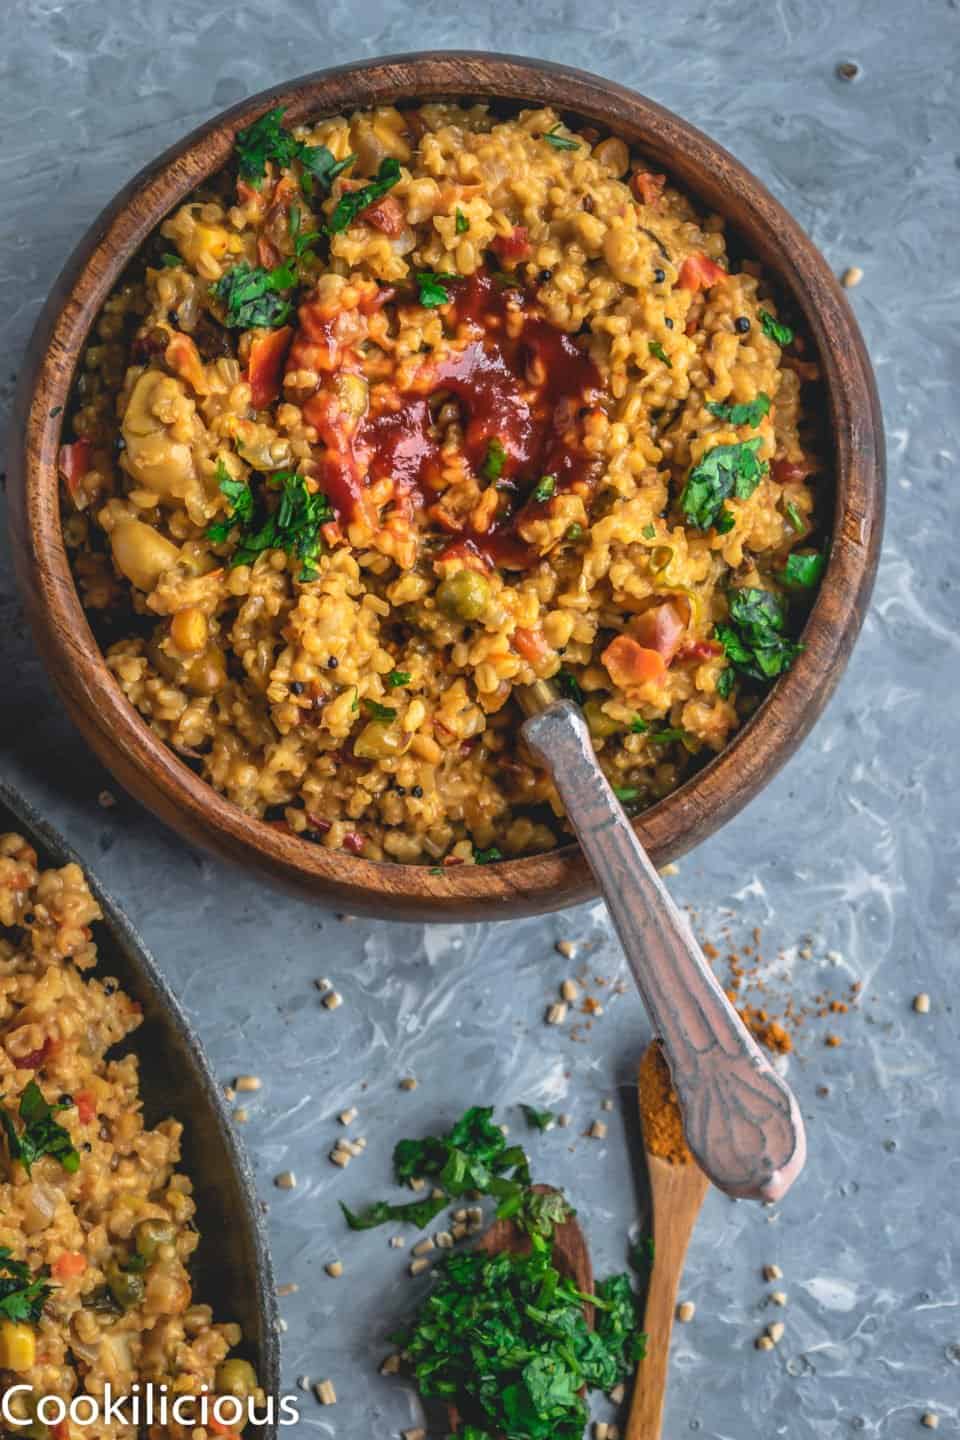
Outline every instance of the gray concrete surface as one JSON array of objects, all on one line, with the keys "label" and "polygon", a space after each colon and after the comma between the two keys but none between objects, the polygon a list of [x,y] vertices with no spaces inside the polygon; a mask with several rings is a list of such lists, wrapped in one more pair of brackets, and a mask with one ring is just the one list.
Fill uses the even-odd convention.
[{"label": "gray concrete surface", "polygon": [[[841,689],[804,750],[748,812],[683,863],[671,885],[714,937],[726,920],[736,940],[761,925],[768,974],[788,972],[800,997],[861,981],[860,1005],[835,1026],[843,1045],[826,1048],[827,1019],[806,1026],[788,1068],[809,1123],[810,1161],[793,1194],[774,1211],[709,1196],[682,1288],[699,1309],[675,1341],[667,1437],[909,1437],[932,1408],[945,1435],[960,1431],[960,1277],[955,1259],[958,1181],[957,942],[957,476],[958,21],[957,3],[681,0],[670,6],[530,0],[524,6],[408,0],[236,0],[6,0],[0,11],[0,318],[3,418],[20,353],[48,287],[70,247],[117,185],[181,133],[242,94],[328,63],[421,46],[495,48],[577,63],[644,91],[709,130],[759,174],[809,230],[835,266],[862,265],[865,279],[852,296],[876,365],[888,426],[892,481],[886,546],[873,611]],[[634,994],[613,998],[583,1044],[541,1022],[545,1004],[570,968],[616,980],[623,962],[599,908],[508,926],[414,928],[353,921],[282,899],[189,850],[127,799],[105,812],[95,798],[107,782],[61,713],[28,640],[5,553],[0,570],[0,739],[3,770],[62,828],[129,910],[180,990],[223,1078],[248,1070],[264,1077],[244,1130],[267,1204],[279,1280],[300,1285],[283,1303],[286,1377],[334,1378],[341,1401],[329,1410],[304,1397],[302,1427],[346,1440],[394,1437],[417,1413],[406,1389],[375,1374],[386,1333],[419,1292],[384,1233],[346,1234],[335,1201],[359,1202],[385,1191],[392,1139],[445,1123],[470,1102],[494,1100],[517,1131],[519,1100],[556,1104],[574,1114],[573,1128],[530,1138],[538,1174],[571,1187],[601,1266],[621,1265],[629,1228],[642,1219],[647,1199],[631,1160],[634,1066],[648,1031]],[[774,1353],[757,1353],[752,1341],[771,1317],[759,1268],[770,1261],[784,1269],[786,1337]],[[343,1173],[327,1162],[339,1108],[355,1103],[370,1148]],[[618,1099],[605,1143],[580,1138],[606,1096]],[[329,976],[345,998],[339,1011],[323,1010],[313,980]],[[572,967],[552,948],[557,937],[577,938],[582,953]],[[271,1177],[293,1166],[297,1189],[276,1191]],[[933,997],[927,1017],[910,1009],[916,991]],[[844,60],[862,67],[853,83],[835,74]],[[340,1282],[322,1271],[334,1255],[346,1265]],[[413,1094],[397,1089],[406,1072],[421,1081]]]}]

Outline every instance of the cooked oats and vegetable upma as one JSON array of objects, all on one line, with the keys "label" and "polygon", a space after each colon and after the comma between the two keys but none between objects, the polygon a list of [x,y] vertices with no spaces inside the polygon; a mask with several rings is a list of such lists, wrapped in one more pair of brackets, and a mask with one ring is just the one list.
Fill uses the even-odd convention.
[{"label": "cooked oats and vegetable upma", "polygon": [[[193,1300],[188,1265],[198,1242],[191,1180],[177,1169],[183,1125],[173,1118],[146,1129],[141,1111],[137,1056],[109,1059],[107,1053],[140,1025],[140,1009],[109,976],[87,975],[98,963],[90,926],[102,914],[76,864],[40,871],[35,850],[17,834],[0,835],[0,1396],[7,1393],[14,1433],[35,1440],[67,1440],[71,1433],[99,1437],[135,1437],[137,1427],[108,1421],[73,1431],[68,1423],[49,1427],[34,1412],[43,1397],[103,1396],[108,1383],[115,1395],[129,1395],[135,1382],[166,1386],[170,1396],[235,1395],[263,1406],[264,1396],[250,1362],[228,1356],[241,1337],[238,1325],[215,1323],[209,1306]],[[208,1432],[173,1423],[149,1432],[181,1438]]]},{"label": "cooked oats and vegetable upma", "polygon": [[617,138],[570,128],[550,109],[499,118],[484,107],[433,103],[290,126],[276,109],[237,134],[234,162],[166,219],[103,308],[76,384],[61,459],[66,537],[81,595],[116,682],[157,735],[239,808],[318,844],[378,860],[445,865],[478,863],[550,849],[568,836],[554,788],[520,741],[517,689],[544,678],[582,705],[603,769],[631,811],[663,797],[722,747],[800,650],[797,638],[824,565],[811,480],[823,471],[815,425],[817,362],[782,314],[760,265],[728,253],[722,218],[705,214]]}]

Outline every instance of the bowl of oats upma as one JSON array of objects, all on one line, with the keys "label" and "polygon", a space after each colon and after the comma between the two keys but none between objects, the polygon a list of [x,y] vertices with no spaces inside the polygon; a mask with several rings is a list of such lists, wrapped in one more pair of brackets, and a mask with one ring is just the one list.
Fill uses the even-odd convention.
[{"label": "bowl of oats upma", "polygon": [[656,860],[675,857],[735,813],[783,763],[818,716],[852,646],[872,584],[883,511],[882,433],[871,372],[853,319],[822,257],[770,195],[718,145],[651,102],[590,75],[526,61],[467,55],[406,57],[325,72],[243,103],[178,145],[126,189],[69,264],[39,326],[21,396],[26,444],[13,472],[22,572],[40,646],[80,727],[117,777],[181,832],[308,894],[388,915],[514,914],[572,903],[593,889],[549,778],[520,741],[520,696],[540,680],[581,705],[602,767]]}]

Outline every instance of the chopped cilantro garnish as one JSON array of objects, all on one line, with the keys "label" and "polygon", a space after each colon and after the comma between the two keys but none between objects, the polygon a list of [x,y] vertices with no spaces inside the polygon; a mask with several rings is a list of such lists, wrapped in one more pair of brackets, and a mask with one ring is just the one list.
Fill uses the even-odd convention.
[{"label": "chopped cilantro garnish", "polygon": [[760,437],[731,445],[719,445],[708,451],[691,470],[680,498],[680,505],[688,521],[703,531],[715,524],[725,501],[732,496],[743,499],[750,498],[768,468],[766,462],[757,460],[756,452],[761,443]]},{"label": "chopped cilantro garnish", "polygon": [[493,438],[488,443],[486,455],[481,467],[481,471],[484,477],[492,481],[498,480],[504,468],[507,457],[505,449],[501,441],[497,438]]},{"label": "chopped cilantro garnish", "polygon": [[469,222],[467,218],[461,209],[457,207],[455,213],[455,232],[458,234],[463,234],[469,231],[470,227]]},{"label": "chopped cilantro garnish", "polygon": [[734,528],[736,521],[736,517],[733,511],[723,508],[715,523],[715,528],[718,534],[726,534]]},{"label": "chopped cilantro garnish", "polygon": [[770,410],[770,398],[763,392],[759,392],[753,401],[730,405],[707,401],[706,409],[714,416],[735,426],[748,425],[752,427],[758,426],[761,420]]},{"label": "chopped cilantro garnish", "polygon": [[398,670],[393,670],[386,676],[386,682],[389,688],[396,688],[406,686],[411,680],[411,673]]},{"label": "chopped cilantro garnish", "polygon": [[579,142],[558,134],[561,122],[557,122],[550,130],[543,135],[543,139],[555,149],[566,151],[578,150],[580,147]]},{"label": "chopped cilantro garnish", "polygon": [[641,532],[642,536],[647,539],[652,539],[656,538],[656,528],[652,523],[648,523],[643,528]]},{"label": "chopped cilantro garnish", "polygon": [[398,713],[396,709],[391,707],[385,706],[374,700],[368,698],[364,700],[364,704],[368,712],[374,720],[388,723],[396,719]]},{"label": "chopped cilantro garnish", "polygon": [[180,255],[172,252],[164,252],[161,256],[161,265],[165,268],[175,268],[183,265],[183,261]]},{"label": "chopped cilantro garnish", "polygon": [[723,699],[727,699],[731,692],[735,677],[735,672],[731,666],[726,666],[720,673],[717,678],[716,685],[716,692]]},{"label": "chopped cilantro garnish", "polygon": [[386,157],[381,161],[376,178],[355,191],[350,192],[340,198],[328,222],[327,228],[332,235],[347,230],[360,213],[378,200],[397,184],[401,177],[400,163],[393,157]]},{"label": "chopped cilantro garnish", "polygon": [[249,486],[243,482],[233,481],[220,461],[217,474],[218,484],[232,506],[229,521],[215,523],[207,529],[208,537],[215,543],[223,543],[236,528],[240,531],[237,547],[230,558],[229,565],[252,564],[258,555],[269,549],[281,549],[300,558],[303,563],[299,578],[302,584],[317,579],[315,562],[321,550],[320,527],[333,518],[333,512],[326,494],[309,492],[305,477],[289,472],[276,472],[267,482],[269,489],[281,491],[278,507],[269,512],[257,502]]},{"label": "chopped cilantro garnish", "polygon": [[543,1132],[552,1127],[555,1122],[554,1112],[547,1110],[539,1110],[523,1102],[520,1107],[526,1119],[528,1127]]},{"label": "chopped cilantro garnish", "polygon": [[299,142],[282,125],[282,119],[285,112],[283,107],[277,107],[261,116],[248,127],[237,132],[235,142],[240,176],[258,190],[265,174],[267,161],[273,161],[282,167],[289,166],[297,156]]},{"label": "chopped cilantro garnish", "polygon": [[742,673],[760,681],[769,681],[786,671],[803,648],[802,644],[791,640],[783,634],[785,623],[785,607],[774,593],[760,588],[744,587],[729,592],[729,623],[716,625],[715,633],[731,663]]},{"label": "chopped cilantro garnish", "polygon": [[649,723],[637,714],[631,722],[630,727],[631,733],[638,734],[643,734],[649,732]]},{"label": "chopped cilantro garnish", "polygon": [[759,315],[763,332],[766,336],[782,347],[788,346],[794,340],[794,332],[792,328],[778,321],[766,310],[760,308]]},{"label": "chopped cilantro garnish", "polygon": [[245,261],[241,261],[222,276],[211,288],[211,293],[225,308],[225,324],[232,329],[276,328],[286,323],[291,313],[291,304],[278,292],[291,288],[296,282],[296,275],[288,261],[270,271],[260,267],[252,267]]},{"label": "chopped cilantro garnish", "polygon": [[435,308],[449,303],[450,296],[444,284],[455,281],[461,277],[453,274],[440,272],[435,273],[427,272],[418,272],[415,277],[419,290],[419,303],[426,308]]},{"label": "chopped cilantro garnish", "polygon": [[583,536],[583,528],[577,521],[570,525],[565,533],[565,539],[570,542],[578,541]]},{"label": "chopped cilantro garnish", "polygon": [[805,522],[796,505],[792,501],[788,501],[785,506],[785,512],[789,522],[796,533],[803,533],[807,528]]},{"label": "chopped cilantro garnish", "polygon": [[672,362],[667,355],[661,342],[657,341],[650,341],[648,347],[650,354],[672,369]]},{"label": "chopped cilantro garnish", "polygon": [[312,195],[315,183],[319,184],[323,194],[328,193],[337,176],[354,163],[356,156],[351,155],[338,162],[326,146],[311,146],[295,138],[282,124],[284,108],[278,107],[261,116],[248,127],[238,132],[235,141],[240,176],[258,190],[265,175],[267,162],[271,161],[285,169],[298,159],[303,170],[302,187],[308,198]]},{"label": "chopped cilantro garnish", "polygon": [[[448,1203],[446,1196],[438,1196],[404,1204],[392,1205],[386,1202],[379,1202],[369,1207],[360,1214],[355,1214],[341,1201],[340,1206],[350,1228],[354,1230],[362,1230],[374,1228],[388,1222],[409,1223],[424,1229]],[[438,869],[430,873],[443,874],[442,870]]]},{"label": "chopped cilantro garnish", "polygon": [[667,727],[659,731],[651,732],[650,739],[653,743],[663,744],[681,741],[686,737],[686,733],[682,728],[676,727]]},{"label": "chopped cilantro garnish", "polygon": [[534,502],[541,503],[546,501],[552,497],[555,492],[556,486],[556,477],[552,475],[545,475],[537,484],[532,493],[531,498]]},{"label": "chopped cilantro garnish", "polygon": [[574,675],[570,671],[562,670],[554,676],[554,683],[558,691],[565,697],[582,706],[584,698],[582,689]]},{"label": "chopped cilantro garnish", "polygon": [[9,1321],[34,1324],[39,1322],[44,1305],[55,1288],[47,1283],[43,1275],[35,1276],[26,1263],[12,1259],[11,1250],[6,1246],[0,1246],[0,1316]]},{"label": "chopped cilantro garnish", "polygon": [[500,849],[495,846],[482,850],[474,850],[474,860],[477,865],[484,865],[503,860],[504,856]]},{"label": "chopped cilantro garnish", "polygon": [[53,1118],[56,1114],[72,1107],[73,1101],[62,1101],[52,1105],[47,1102],[35,1080],[30,1080],[21,1093],[17,1115],[23,1127],[19,1132],[9,1111],[0,1106],[0,1123],[6,1136],[10,1158],[20,1162],[29,1177],[34,1163],[44,1155],[49,1155],[57,1159],[66,1172],[72,1174],[79,1169],[80,1158],[68,1131]]},{"label": "chopped cilantro garnish", "polygon": [[825,556],[821,552],[803,553],[792,553],[788,556],[783,568],[778,577],[785,586],[792,589],[805,589],[812,588],[818,584],[826,564]]},{"label": "chopped cilantro garnish", "polygon": [[638,788],[625,786],[613,786],[615,796],[623,803],[625,803],[636,800],[639,796],[640,792]]}]

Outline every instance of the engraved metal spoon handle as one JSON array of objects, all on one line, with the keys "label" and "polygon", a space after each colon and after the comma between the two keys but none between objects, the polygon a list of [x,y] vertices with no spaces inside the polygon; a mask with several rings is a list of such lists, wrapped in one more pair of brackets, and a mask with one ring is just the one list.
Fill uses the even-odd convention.
[{"label": "engraved metal spoon handle", "polygon": [[803,1167],[806,1150],[803,1122],[793,1093],[760,1051],[718,983],[693,934],[637,838],[596,759],[582,714],[570,701],[555,700],[523,723],[522,732],[529,746],[549,769],[585,855],[601,888],[633,974],[657,1034],[661,1037],[680,1105],[688,1145],[702,1169],[717,1187],[732,1196],[770,1201],[782,1198]]}]

